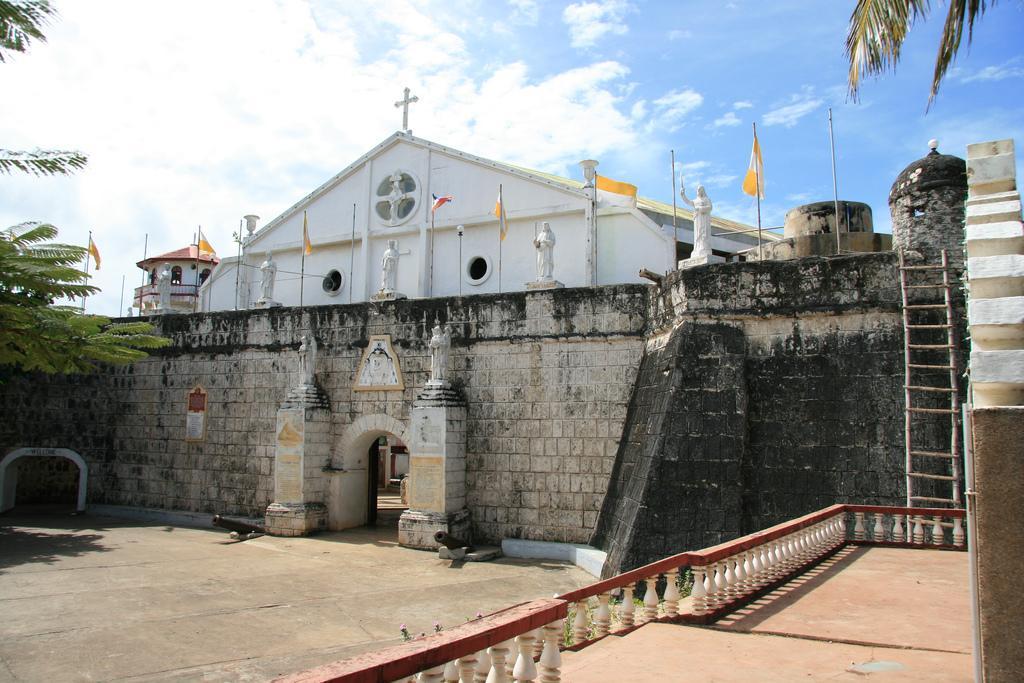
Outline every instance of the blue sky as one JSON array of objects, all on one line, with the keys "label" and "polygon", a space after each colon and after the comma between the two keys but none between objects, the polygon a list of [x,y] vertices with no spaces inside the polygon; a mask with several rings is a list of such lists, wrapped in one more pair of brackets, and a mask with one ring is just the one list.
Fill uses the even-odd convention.
[{"label": "blue sky", "polygon": [[89,311],[117,313],[122,274],[127,274],[126,302],[141,275],[135,266],[148,233],[150,255],[188,244],[198,224],[222,254],[233,253],[231,238],[241,215],[255,212],[268,221],[401,126],[394,103],[407,85],[421,98],[410,114],[413,134],[479,155],[578,178],[578,160],[596,157],[607,176],[636,183],[644,195],[671,202],[670,148],[689,187],[704,182],[720,216],[753,223],[754,203],[738,189],[749,159],[752,123],[757,121],[766,167],[765,225],[781,225],[786,209],[833,196],[826,111],[834,108],[840,197],[870,203],[878,230],[889,231],[887,196],[892,180],[903,167],[926,152],[928,138],[940,139],[940,150],[964,156],[966,143],[1008,137],[1022,140],[1024,2],[1003,0],[976,25],[974,44],[962,52],[929,112],[925,110],[943,8],[913,30],[896,71],[864,83],[859,103],[848,102],[843,47],[852,0],[694,1],[595,0],[571,3],[465,0],[438,2],[316,2],[259,0],[164,5],[110,0],[82,3],[55,0],[61,16],[48,30],[49,42],[0,66],[0,86],[26,104],[5,110],[0,133],[5,148],[61,147],[81,149],[91,157],[88,169],[72,178],[42,179],[4,177],[0,183],[0,223],[6,226],[28,219],[55,222],[64,240],[83,244],[91,228],[105,260],[95,280],[105,291],[90,302]]}]

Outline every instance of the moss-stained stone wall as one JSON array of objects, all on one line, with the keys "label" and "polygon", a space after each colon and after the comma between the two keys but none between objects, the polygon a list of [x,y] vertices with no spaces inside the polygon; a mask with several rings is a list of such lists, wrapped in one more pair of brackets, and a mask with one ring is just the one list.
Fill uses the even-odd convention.
[{"label": "moss-stained stone wall", "polygon": [[[903,496],[902,330],[895,254],[873,254],[774,262],[719,264],[668,274],[661,286],[632,285],[364,304],[167,316],[158,323],[174,344],[145,361],[83,377],[6,376],[1,386],[0,453],[24,446],[67,447],[80,453],[90,465],[88,501],[259,517],[272,498],[275,414],[296,378],[299,337],[311,329],[321,345],[316,377],[330,404],[331,467],[357,472],[367,468],[367,453],[343,452],[347,428],[362,417],[382,414],[402,424],[429,372],[429,332],[436,319],[452,327],[450,376],[467,401],[467,500],[477,541],[497,541],[504,537],[595,543],[610,550],[609,572],[733,537],[837,501],[901,504]],[[390,334],[404,373],[404,392],[352,392],[354,374],[370,335]],[[201,444],[184,442],[186,394],[197,383],[210,392],[207,437]],[[326,477],[311,483],[317,496],[327,497]]]}]

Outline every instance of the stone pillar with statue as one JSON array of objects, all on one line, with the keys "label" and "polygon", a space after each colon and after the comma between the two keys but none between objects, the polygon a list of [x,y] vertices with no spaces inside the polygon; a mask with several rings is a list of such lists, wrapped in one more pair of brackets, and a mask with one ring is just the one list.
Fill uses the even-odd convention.
[{"label": "stone pillar with statue", "polygon": [[330,402],[316,383],[315,376],[318,347],[314,334],[307,333],[302,336],[297,351],[297,369],[291,389],[277,414],[275,437],[274,481],[274,499],[265,512],[265,527],[270,535],[287,536],[302,536],[327,528],[326,485],[321,470],[330,463]]},{"label": "stone pillar with statue", "polygon": [[410,465],[408,500],[409,509],[404,512],[399,521],[399,543],[406,547],[434,550],[440,546],[434,537],[439,530],[471,544],[470,513],[466,506],[466,404],[447,378],[451,336],[448,327],[436,324],[427,345],[431,354],[431,376],[415,402],[411,411],[410,426],[411,439],[409,443]]}]

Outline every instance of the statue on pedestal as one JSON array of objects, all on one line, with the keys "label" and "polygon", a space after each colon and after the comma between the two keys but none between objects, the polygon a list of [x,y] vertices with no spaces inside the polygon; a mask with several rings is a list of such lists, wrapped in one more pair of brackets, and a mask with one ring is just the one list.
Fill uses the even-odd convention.
[{"label": "statue on pedestal", "polygon": [[261,293],[260,302],[266,302],[272,301],[273,292],[277,268],[277,264],[273,261],[271,252],[267,250],[265,261],[261,264],[260,269],[262,274],[261,279]]},{"label": "statue on pedestal", "polygon": [[300,371],[300,387],[311,387],[315,386],[314,374],[315,374],[316,357],[318,348],[315,338],[312,334],[307,333],[302,336],[302,341],[298,350]]},{"label": "statue on pedestal", "polygon": [[537,281],[549,281],[553,280],[553,269],[554,265],[553,256],[553,250],[556,242],[554,234],[548,222],[543,222],[541,230],[533,242],[537,252]]},{"label": "statue on pedestal", "polygon": [[397,267],[400,254],[397,240],[388,240],[388,246],[383,255],[381,263],[382,267],[382,277],[381,292],[394,292],[397,287]]},{"label": "statue on pedestal", "polygon": [[438,385],[447,385],[446,371],[451,343],[451,335],[447,324],[443,327],[438,324],[433,327],[433,334],[429,344],[431,355],[431,376],[428,383]]},{"label": "statue on pedestal", "polygon": [[698,183],[696,199],[692,200],[687,196],[683,180],[681,177],[680,192],[683,202],[693,208],[693,232],[694,236],[692,253],[690,258],[705,258],[711,256],[710,234],[712,203],[703,186]]},{"label": "statue on pedestal", "polygon": [[171,281],[172,277],[171,268],[169,263],[163,263],[157,279],[157,288],[159,305],[158,310],[162,312],[171,311]]}]

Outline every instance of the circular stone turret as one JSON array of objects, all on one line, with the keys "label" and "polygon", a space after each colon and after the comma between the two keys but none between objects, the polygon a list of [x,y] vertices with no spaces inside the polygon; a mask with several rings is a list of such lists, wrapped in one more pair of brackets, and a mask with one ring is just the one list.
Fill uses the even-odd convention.
[{"label": "circular stone turret", "polygon": [[[809,235],[835,233],[836,203],[832,201],[821,201],[796,207],[786,213],[784,223],[784,237],[788,238]],[[873,232],[872,212],[870,206],[864,203],[839,200],[838,205],[841,232]]]},{"label": "circular stone turret", "polygon": [[952,262],[962,264],[963,256],[965,201],[967,190],[966,164],[964,159],[951,155],[941,154],[937,151],[938,141],[933,140],[928,143],[931,151],[925,156],[906,167],[897,177],[890,190],[889,203],[891,213],[894,248],[920,252],[928,261],[938,261],[942,248],[947,251]]}]

